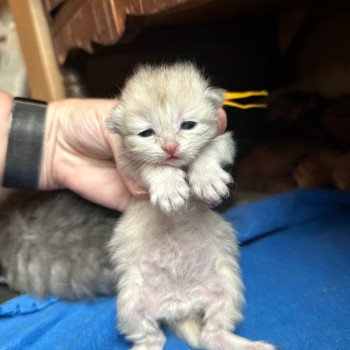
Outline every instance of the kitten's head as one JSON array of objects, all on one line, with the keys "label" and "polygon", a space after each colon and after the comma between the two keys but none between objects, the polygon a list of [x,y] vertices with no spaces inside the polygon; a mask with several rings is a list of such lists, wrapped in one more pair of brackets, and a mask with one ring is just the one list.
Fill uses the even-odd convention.
[{"label": "kitten's head", "polygon": [[107,120],[107,126],[109,130],[120,135],[122,140],[123,150],[130,158],[153,164],[168,164],[174,166],[182,166],[187,165],[197,157],[200,153],[217,134],[219,125],[216,110],[223,104],[223,91],[210,86],[208,82],[194,65],[179,63],[177,64],[160,66],[156,67],[148,66],[140,67],[128,81],[121,95],[119,103],[113,110],[112,117]]}]

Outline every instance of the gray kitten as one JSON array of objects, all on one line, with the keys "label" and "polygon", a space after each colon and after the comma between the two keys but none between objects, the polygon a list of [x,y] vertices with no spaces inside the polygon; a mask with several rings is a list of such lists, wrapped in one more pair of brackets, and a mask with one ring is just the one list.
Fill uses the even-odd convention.
[{"label": "gray kitten", "polygon": [[87,297],[93,297],[99,294],[115,294],[112,268],[105,245],[111,236],[116,219],[116,212],[100,207],[89,202],[68,191],[47,192],[31,191],[15,191],[0,204],[0,264],[2,272],[2,281],[6,282],[11,289],[21,292],[31,293],[40,296],[52,295],[63,298],[72,299]]},{"label": "gray kitten", "polygon": [[195,348],[214,350],[274,350],[273,346],[264,342],[254,342],[231,333],[242,316],[241,309],[244,299],[238,259],[238,244],[232,227],[219,215],[211,210],[205,202],[216,202],[229,193],[227,185],[233,180],[220,166],[225,163],[232,163],[235,150],[232,137],[228,132],[218,136],[218,122],[216,111],[223,103],[222,91],[211,87],[198,70],[192,64],[177,64],[167,66],[153,67],[149,66],[141,67],[129,80],[123,90],[120,100],[107,123],[108,128],[118,135],[120,155],[125,172],[149,191],[150,200],[133,199],[118,223],[109,245],[117,276],[117,315],[119,329],[133,345],[133,350],[162,350],[166,339],[159,324],[165,323]]}]

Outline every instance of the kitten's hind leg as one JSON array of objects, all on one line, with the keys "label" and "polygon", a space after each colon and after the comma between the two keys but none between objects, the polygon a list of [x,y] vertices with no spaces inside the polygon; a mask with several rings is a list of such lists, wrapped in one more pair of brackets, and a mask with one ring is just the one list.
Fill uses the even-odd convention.
[{"label": "kitten's hind leg", "polygon": [[206,344],[202,344],[203,349],[218,350],[277,350],[274,346],[268,343],[261,341],[252,341],[242,337],[236,335],[228,331],[220,330],[222,331],[216,331],[214,335],[211,336],[211,340]]},{"label": "kitten's hind leg", "polygon": [[222,326],[221,322],[217,322],[214,318],[208,318],[206,322],[203,327],[201,335],[200,348],[208,350],[275,350],[276,348],[272,345],[262,341],[252,341],[241,337],[232,333],[230,329],[226,329]]},{"label": "kitten's hind leg", "polygon": [[152,316],[152,312],[148,310],[146,301],[142,299],[142,295],[133,289],[128,288],[128,289],[119,291],[117,302],[117,309],[118,329],[125,337],[129,341],[133,343],[132,350],[162,350],[166,340],[166,338],[159,326],[158,320]]},{"label": "kitten's hind leg", "polygon": [[190,316],[183,320],[179,321],[175,321],[169,325],[171,329],[173,329],[177,335],[184,340],[191,346],[195,348],[199,348],[200,344],[201,332],[203,324],[202,317],[200,314],[196,314]]},{"label": "kitten's hind leg", "polygon": [[150,318],[145,315],[140,317],[140,315],[129,315],[127,323],[120,320],[120,324],[119,329],[125,336],[125,338],[133,343],[131,350],[162,350],[164,346],[166,339],[156,320]]},{"label": "kitten's hind leg", "polygon": [[208,350],[275,350],[275,346],[262,341],[252,341],[236,335],[231,332],[233,324],[231,315],[229,314],[232,309],[228,308],[233,306],[232,303],[225,303],[225,301],[219,300],[212,303],[206,310],[204,317],[205,322],[204,323],[201,334],[200,348]]}]

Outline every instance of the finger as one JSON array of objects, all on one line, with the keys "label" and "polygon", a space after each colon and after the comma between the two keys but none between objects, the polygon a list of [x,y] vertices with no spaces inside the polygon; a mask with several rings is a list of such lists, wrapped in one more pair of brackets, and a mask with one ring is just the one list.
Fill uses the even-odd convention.
[{"label": "finger", "polygon": [[227,125],[227,117],[226,113],[223,108],[219,108],[216,112],[216,115],[218,119],[219,125],[218,133],[219,135],[225,132]]},{"label": "finger", "polygon": [[147,192],[141,185],[137,183],[127,176],[125,174],[123,170],[119,165],[118,167],[118,171],[123,182],[126,187],[132,195],[140,199],[148,199],[149,197]]},{"label": "finger", "polygon": [[120,152],[120,144],[117,140],[116,135],[108,134],[107,133],[108,140],[111,146],[111,148],[114,154],[114,157],[118,173],[118,174],[124,185],[128,190],[130,194],[137,198],[142,199],[148,199],[149,197],[147,192],[142,186],[138,184],[125,174],[122,167],[119,162],[118,155]]},{"label": "finger", "polygon": [[127,209],[131,195],[129,191],[126,187],[114,168],[112,167],[101,170],[101,168],[95,168],[90,166],[85,169],[73,169],[74,171],[69,174],[67,181],[64,187],[68,188],[88,200],[103,206],[120,211],[124,211]]}]

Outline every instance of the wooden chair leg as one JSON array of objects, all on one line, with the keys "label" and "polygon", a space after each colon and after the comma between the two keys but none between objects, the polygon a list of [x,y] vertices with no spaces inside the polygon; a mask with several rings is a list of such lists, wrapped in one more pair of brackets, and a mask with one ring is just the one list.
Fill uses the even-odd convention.
[{"label": "wooden chair leg", "polygon": [[61,99],[65,97],[65,91],[63,83],[63,79],[57,61],[51,37],[47,20],[42,5],[41,0],[9,0],[10,6],[15,21],[25,63],[26,63],[28,78],[32,98],[49,101]]}]

